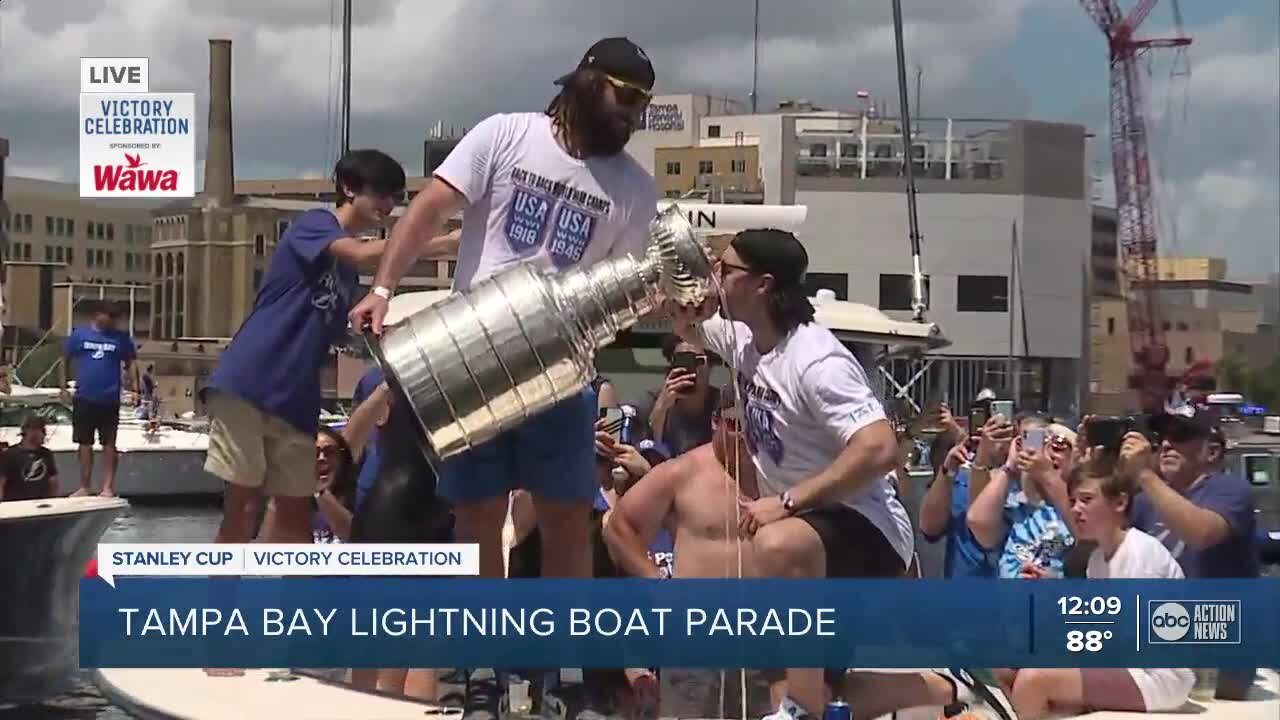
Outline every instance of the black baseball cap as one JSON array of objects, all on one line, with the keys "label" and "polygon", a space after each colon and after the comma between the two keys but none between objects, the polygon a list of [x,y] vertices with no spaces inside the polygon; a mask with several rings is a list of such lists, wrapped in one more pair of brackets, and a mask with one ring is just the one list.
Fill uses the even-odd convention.
[{"label": "black baseball cap", "polygon": [[1149,422],[1149,427],[1161,437],[1166,437],[1175,442],[1211,437],[1214,433],[1216,425],[1214,418],[1208,413],[1190,406],[1182,406],[1154,415]]},{"label": "black baseball cap", "polygon": [[625,82],[633,84],[646,90],[652,90],[655,80],[655,72],[647,54],[637,45],[625,37],[609,37],[598,41],[589,48],[580,61],[575,71],[567,74],[556,80],[556,84],[565,85],[575,72],[588,69],[597,70]]},{"label": "black baseball cap", "polygon": [[804,247],[792,233],[776,229],[750,229],[739,232],[730,243],[738,255],[752,271],[773,276],[775,289],[780,292],[805,291],[804,283],[808,264],[808,255]]}]

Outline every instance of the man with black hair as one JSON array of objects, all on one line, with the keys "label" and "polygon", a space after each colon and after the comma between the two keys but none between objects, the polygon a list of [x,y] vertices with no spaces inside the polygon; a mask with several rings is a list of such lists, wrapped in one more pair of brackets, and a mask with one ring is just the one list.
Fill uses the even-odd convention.
[{"label": "man with black hair", "polygon": [[58,472],[54,456],[46,446],[46,421],[39,416],[30,415],[20,424],[21,439],[19,443],[0,452],[0,502],[9,501],[42,499],[59,496]]},{"label": "man with black hair", "polygon": [[[650,101],[655,75],[646,53],[624,36],[601,39],[586,52],[575,70],[555,81],[562,88],[543,113],[498,114],[485,119],[463,137],[395,227],[371,291],[351,313],[352,324],[380,335],[394,286],[424,249],[433,246],[427,238],[458,210],[465,210],[453,289],[461,291],[521,263],[532,262],[542,271],[557,272],[626,254],[639,258],[645,253],[658,198],[653,178],[624,149]],[[463,455],[446,461],[440,469],[439,490],[455,507],[458,541],[480,543],[480,575],[502,577],[502,531],[511,489],[524,488],[532,493],[543,534],[542,571],[547,577],[589,577],[591,573],[591,504],[597,492],[592,426],[597,418],[596,394],[586,386],[581,393]]]},{"label": "man with black hair", "polygon": [[641,413],[647,419],[652,439],[664,443],[676,456],[681,455],[710,441],[712,434],[711,418],[719,404],[721,395],[720,388],[710,383],[711,357],[704,351],[700,351],[673,334],[663,340],[662,351],[669,368],[662,387],[650,394],[650,399]]},{"label": "man with black hair", "polygon": [[[61,396],[64,402],[70,401],[73,411],[73,440],[78,446],[79,476],[80,486],[72,496],[92,495],[95,435],[104,452],[102,496],[113,496],[118,460],[116,441],[120,414],[122,368],[132,384],[127,389],[135,390],[140,386],[136,362],[136,349],[129,332],[117,329],[116,324],[121,312],[114,302],[103,300],[92,301],[90,325],[75,328],[65,341],[61,368]],[[74,398],[71,397],[69,378],[73,369],[76,382]]]},{"label": "man with black hair", "polygon": [[[715,318],[715,298],[697,308],[673,307],[675,331],[688,343],[709,349],[737,365],[739,393],[744,402],[746,439],[757,471],[760,498],[742,503],[741,531],[751,536],[757,571],[764,577],[903,577],[913,553],[913,533],[909,517],[893,491],[891,476],[898,458],[895,432],[861,365],[830,331],[813,322],[814,310],[805,289],[808,253],[793,234],[772,228],[738,232],[717,263],[724,300]],[[822,669],[788,669],[786,694],[775,717],[782,720],[821,715],[829,696]]]},{"label": "man with black hair", "polygon": [[360,235],[383,224],[403,195],[406,175],[398,162],[378,150],[357,150],[347,153],[334,168],[337,208],[316,208],[298,215],[285,232],[272,258],[251,311],[220,358],[204,393],[211,420],[206,470],[225,481],[224,511],[217,542],[251,542],[263,495],[274,498],[276,521],[266,532],[268,542],[310,542],[311,501],[315,484],[315,441],[321,405],[320,370],[331,349],[347,332],[347,312],[359,283],[357,268],[380,258],[386,241],[362,239]]}]

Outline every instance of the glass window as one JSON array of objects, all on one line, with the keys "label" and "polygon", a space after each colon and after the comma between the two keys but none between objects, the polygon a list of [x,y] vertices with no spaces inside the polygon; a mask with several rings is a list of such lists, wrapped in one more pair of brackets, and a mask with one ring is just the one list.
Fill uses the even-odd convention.
[{"label": "glass window", "polygon": [[1276,467],[1277,458],[1269,455],[1247,455],[1243,457],[1245,474],[1251,484],[1255,486],[1270,486],[1276,478]]},{"label": "glass window", "polygon": [[982,276],[960,275],[957,279],[957,311],[966,312],[1008,312],[1008,284],[1006,276]]},{"label": "glass window", "polygon": [[[879,281],[879,310],[912,310],[912,276],[907,274],[881,274]],[[927,310],[929,304],[930,286],[930,278],[927,274],[924,278],[925,288],[925,301]]]}]

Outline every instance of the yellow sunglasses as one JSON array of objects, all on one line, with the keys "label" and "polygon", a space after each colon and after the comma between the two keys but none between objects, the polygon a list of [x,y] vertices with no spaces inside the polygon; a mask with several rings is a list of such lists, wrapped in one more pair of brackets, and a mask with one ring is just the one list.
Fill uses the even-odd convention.
[{"label": "yellow sunglasses", "polygon": [[604,78],[619,91],[619,100],[625,104],[631,105],[649,102],[652,98],[652,92],[642,87],[605,73]]}]

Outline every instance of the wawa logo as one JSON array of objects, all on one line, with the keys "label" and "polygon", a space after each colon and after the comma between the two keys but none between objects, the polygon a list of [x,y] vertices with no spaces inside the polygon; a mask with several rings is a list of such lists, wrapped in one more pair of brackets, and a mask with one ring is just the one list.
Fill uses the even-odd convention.
[{"label": "wawa logo", "polygon": [[148,167],[148,163],[139,155],[123,153],[125,164],[104,165],[96,163],[93,168],[95,190],[99,192],[163,191],[172,192],[177,190],[178,182],[178,171],[171,169],[159,169]]}]

